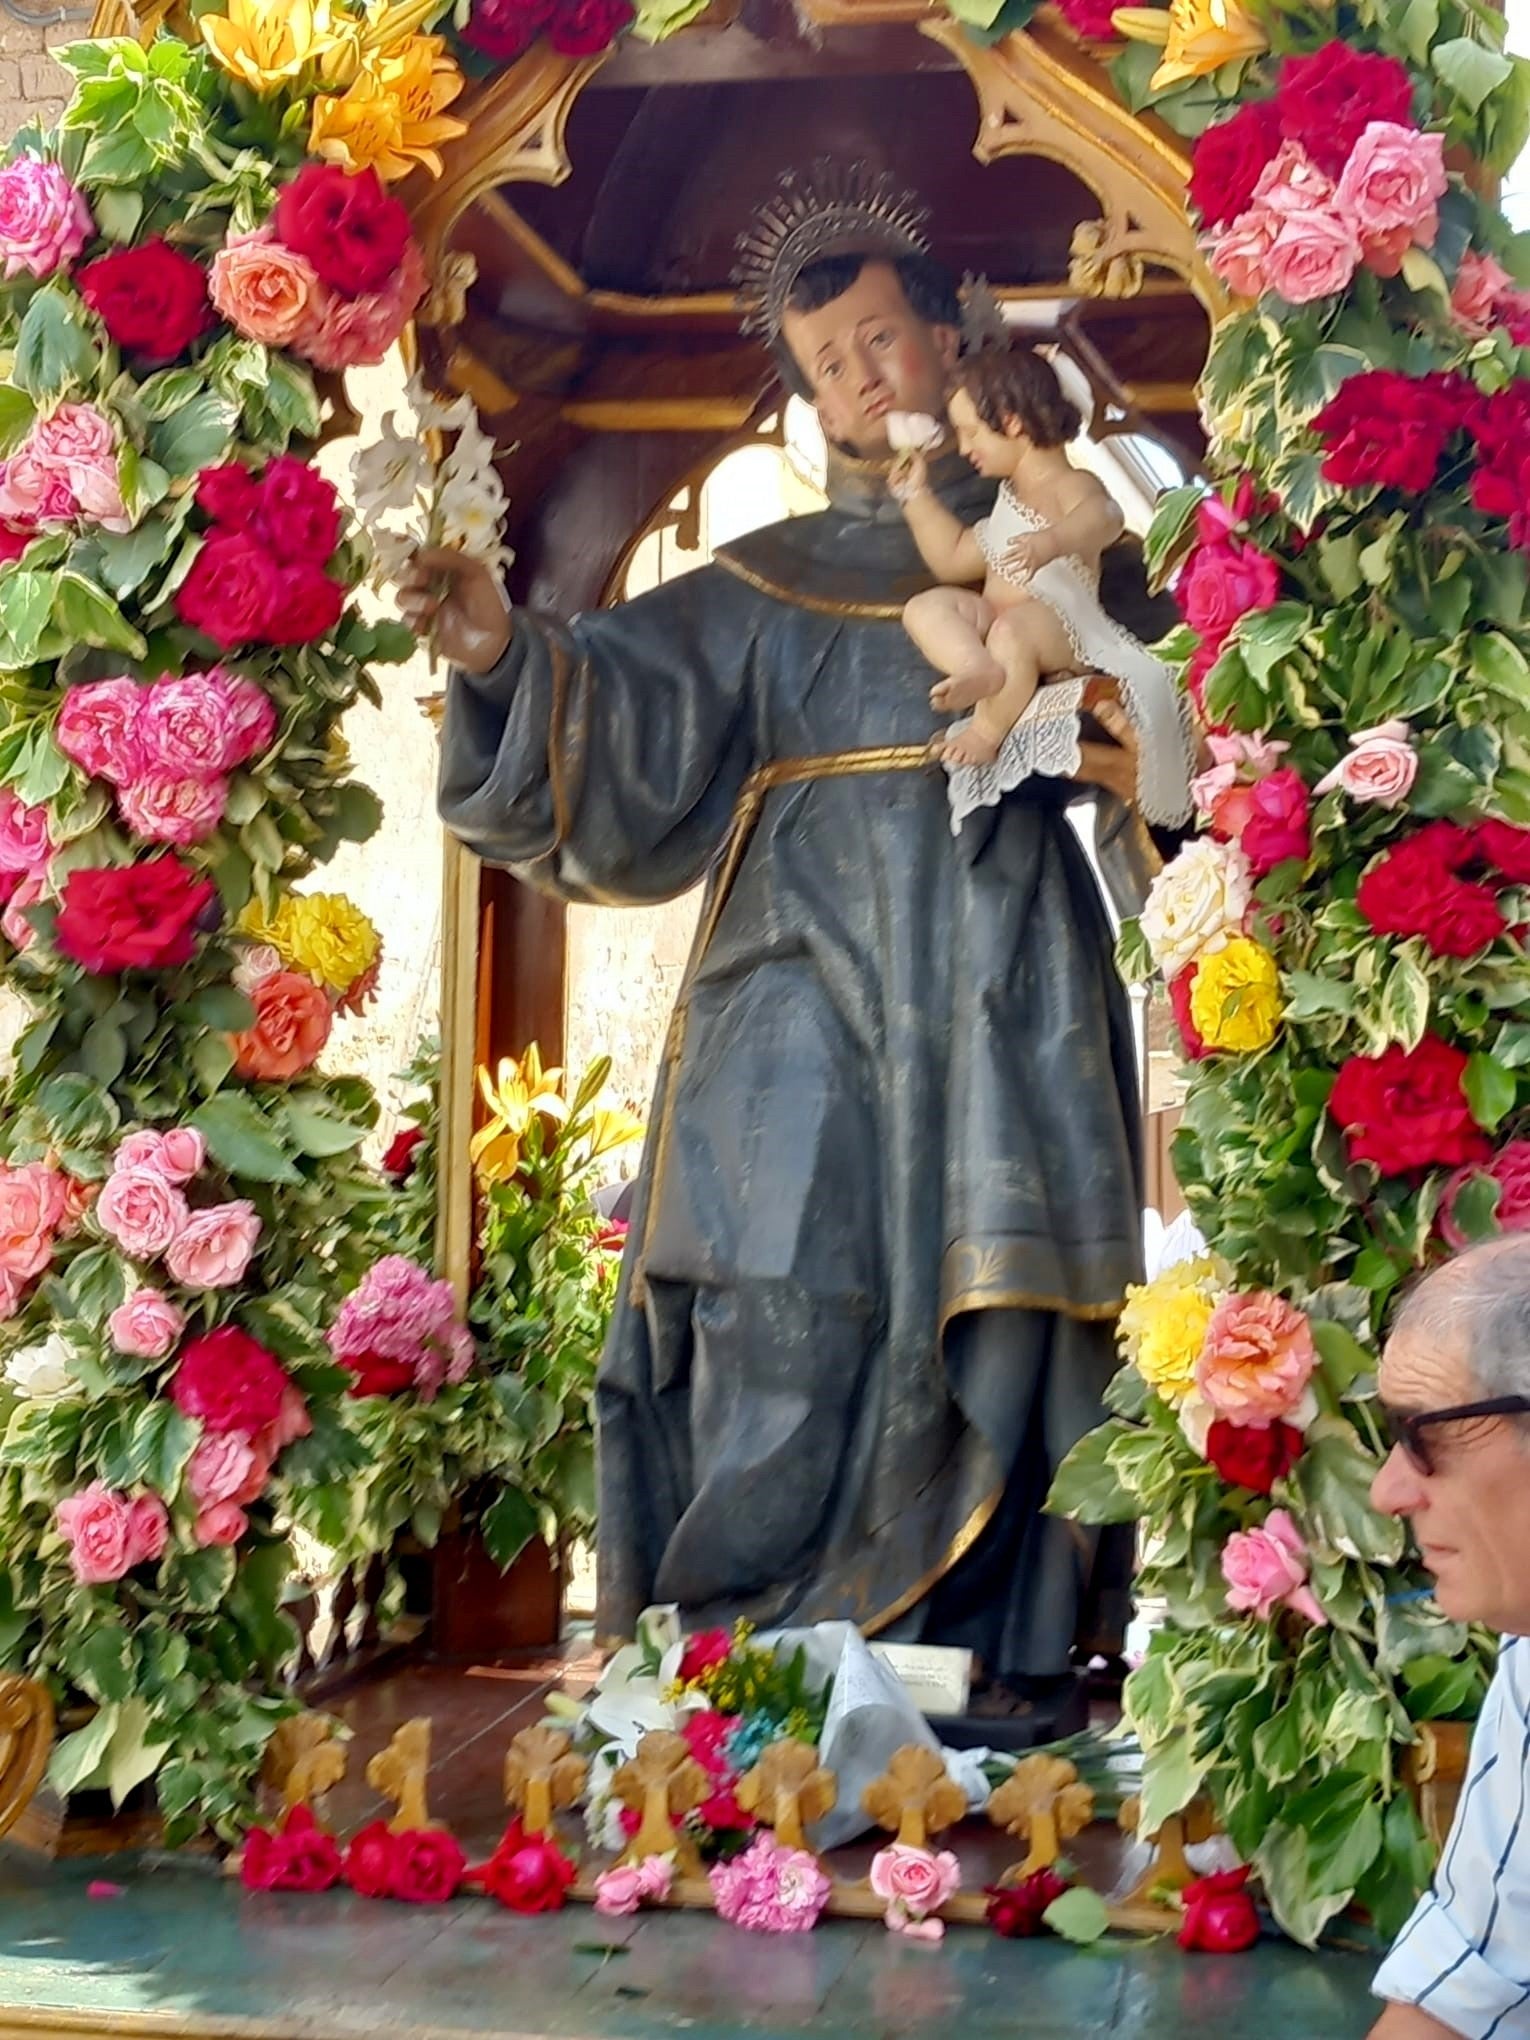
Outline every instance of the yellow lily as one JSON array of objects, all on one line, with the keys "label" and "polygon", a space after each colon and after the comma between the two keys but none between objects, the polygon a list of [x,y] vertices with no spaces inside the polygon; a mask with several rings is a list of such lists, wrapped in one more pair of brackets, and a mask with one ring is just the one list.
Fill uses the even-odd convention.
[{"label": "yellow lily", "polygon": [[336,41],[327,0],[227,0],[226,13],[202,15],[199,26],[204,40],[216,64],[260,94],[269,94],[297,77],[306,65],[321,57]]},{"label": "yellow lily", "polygon": [[543,1070],[538,1046],[533,1042],[518,1063],[508,1058],[500,1061],[495,1079],[485,1067],[478,1070],[479,1089],[489,1116],[470,1144],[470,1159],[480,1175],[490,1182],[508,1181],[519,1168],[523,1143],[534,1113],[561,1125],[569,1109],[561,1094],[562,1069]]},{"label": "yellow lily", "polygon": [[417,161],[438,177],[443,167],[436,145],[466,133],[466,124],[442,111],[463,91],[465,81],[440,37],[415,35],[389,54],[369,53],[343,96],[317,98],[313,105],[309,151],[341,165],[353,173],[371,166],[385,183],[405,177]]},{"label": "yellow lily", "polygon": [[1155,91],[1214,73],[1225,64],[1261,54],[1269,47],[1267,36],[1256,20],[1235,0],[1173,0],[1169,10],[1169,29],[1163,60],[1149,82]]},{"label": "yellow lily", "polygon": [[596,1108],[591,1117],[590,1142],[589,1154],[591,1161],[626,1146],[642,1138],[646,1130],[644,1122],[620,1108]]}]

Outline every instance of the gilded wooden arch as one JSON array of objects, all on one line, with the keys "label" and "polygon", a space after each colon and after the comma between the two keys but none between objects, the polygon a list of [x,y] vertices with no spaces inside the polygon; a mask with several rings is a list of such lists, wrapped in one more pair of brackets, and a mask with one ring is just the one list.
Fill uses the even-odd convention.
[{"label": "gilded wooden arch", "polygon": [[53,1704],[46,1686],[14,1674],[0,1674],[0,1837],[20,1818],[41,1782],[52,1745],[54,1722]]}]

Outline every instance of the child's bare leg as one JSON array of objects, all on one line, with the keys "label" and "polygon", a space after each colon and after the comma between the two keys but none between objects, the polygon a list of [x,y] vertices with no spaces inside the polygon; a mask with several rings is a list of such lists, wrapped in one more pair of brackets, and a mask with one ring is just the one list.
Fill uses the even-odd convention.
[{"label": "child's bare leg", "polygon": [[922,654],[946,677],[931,690],[931,706],[942,711],[968,706],[1003,687],[1004,669],[985,642],[993,629],[996,611],[982,596],[969,589],[942,587],[926,591],[908,601],[902,613],[905,628]]},{"label": "child's bare leg", "polygon": [[997,756],[1004,738],[1028,707],[1044,675],[1070,669],[1073,649],[1055,614],[1044,604],[1029,600],[1001,613],[989,634],[988,648],[1004,671],[1004,683],[997,693],[979,700],[969,723],[946,739],[943,755],[948,763],[971,765],[990,764]]}]

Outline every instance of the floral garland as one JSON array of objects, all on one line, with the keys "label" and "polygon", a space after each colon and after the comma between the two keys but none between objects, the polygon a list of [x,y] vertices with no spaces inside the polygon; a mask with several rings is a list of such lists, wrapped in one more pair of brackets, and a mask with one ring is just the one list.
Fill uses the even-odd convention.
[{"label": "floral garland", "polygon": [[[1128,1301],[1110,1419],[1061,1468],[1053,1504],[1090,1520],[1143,1520],[1144,1593],[1166,1602],[1170,1620],[1125,1688],[1126,1713],[1144,1748],[1147,1827],[1206,1790],[1287,1931],[1308,1942],[1352,1899],[1392,1930],[1430,1871],[1430,1851],[1400,1776],[1418,1722],[1476,1711],[1491,1645],[1436,1610],[1400,1523],[1372,1510],[1368,1490],[1386,1449],[1375,1405],[1376,1364],[1389,1303],[1404,1278],[1449,1246],[1530,1222],[1530,1030],[1522,1015],[1530,850],[1529,301],[1526,250],[1482,195],[1482,175],[1516,156],[1530,117],[1530,67],[1501,53],[1501,22],[1451,4],[1206,12],[1177,3],[1166,17],[1114,16],[1130,36],[1170,35],[1156,83],[1196,141],[1189,191],[1208,262],[1236,298],[1215,332],[1202,391],[1217,493],[1181,489],[1163,503],[1148,545],[1159,574],[1175,570],[1184,626],[1169,642],[1210,728],[1210,763],[1194,788],[1202,831],[1164,871],[1121,944],[1127,974],[1165,983],[1185,1052],[1189,1089],[1174,1167],[1209,1253],[1170,1267]],[[1139,69],[1155,55],[1146,41],[1122,60]]]}]

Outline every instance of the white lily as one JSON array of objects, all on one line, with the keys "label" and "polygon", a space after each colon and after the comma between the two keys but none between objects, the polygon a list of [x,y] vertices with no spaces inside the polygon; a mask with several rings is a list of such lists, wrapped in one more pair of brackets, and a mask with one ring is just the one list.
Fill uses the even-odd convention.
[{"label": "white lily", "polygon": [[6,1380],[21,1399],[39,1402],[51,1402],[78,1392],[79,1385],[73,1374],[71,1349],[57,1332],[38,1345],[17,1351],[8,1360],[5,1370]]},{"label": "white lily", "polygon": [[385,510],[412,510],[420,496],[431,489],[434,466],[419,434],[404,435],[396,429],[393,412],[383,417],[377,439],[358,453],[352,463],[352,476],[357,511],[363,523],[371,526]]},{"label": "white lily", "polygon": [[428,390],[416,371],[407,380],[405,392],[406,400],[422,432],[433,430],[459,432],[476,421],[476,412],[471,398],[464,394],[445,402]]}]

